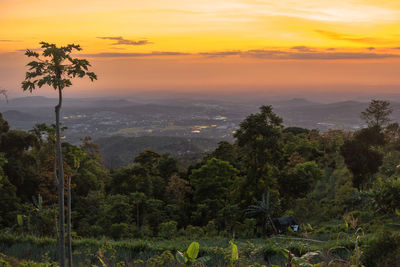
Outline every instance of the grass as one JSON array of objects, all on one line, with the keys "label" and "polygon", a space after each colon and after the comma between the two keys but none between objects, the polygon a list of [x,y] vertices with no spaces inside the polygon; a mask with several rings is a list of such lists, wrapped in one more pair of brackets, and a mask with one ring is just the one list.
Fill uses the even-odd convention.
[{"label": "grass", "polygon": [[[73,240],[74,257],[74,261],[77,266],[100,265],[98,257],[99,253],[109,261],[109,266],[113,266],[118,262],[131,263],[138,260],[142,260],[145,262],[150,258],[160,255],[163,251],[170,250],[174,255],[177,250],[184,251],[190,243],[195,240],[190,240],[181,238],[173,240],[148,239],[144,240],[138,239],[116,241],[104,238],[98,239],[85,238]],[[338,238],[334,240],[321,241],[310,238],[305,238],[281,236],[263,239],[241,239],[235,240],[239,250],[239,257],[243,263],[249,264],[256,262],[260,264],[283,264],[286,260],[281,250],[288,250],[294,255],[299,257],[308,252],[317,251],[327,251],[331,254],[346,260],[350,257],[355,245],[355,238],[351,235],[343,235],[343,238]],[[0,234],[0,252],[12,257],[19,259],[24,259],[38,262],[49,261],[56,261],[57,257],[57,253],[56,240],[52,238],[24,235]],[[225,238],[209,238],[197,240],[200,244],[200,256],[209,256],[211,261],[207,264],[223,266],[227,265],[230,251],[229,243],[229,239]],[[369,239],[366,235],[365,239]]]}]

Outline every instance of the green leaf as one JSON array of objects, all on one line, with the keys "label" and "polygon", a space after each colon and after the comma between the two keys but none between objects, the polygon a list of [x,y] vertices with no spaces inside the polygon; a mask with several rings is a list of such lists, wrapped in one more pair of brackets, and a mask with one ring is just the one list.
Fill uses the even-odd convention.
[{"label": "green leaf", "polygon": [[400,216],[400,211],[397,209],[395,209],[395,211],[396,215]]},{"label": "green leaf", "polygon": [[190,260],[194,261],[197,257],[199,252],[199,248],[200,246],[198,242],[192,242],[189,246],[186,252],[187,255]]},{"label": "green leaf", "polygon": [[232,252],[231,259],[233,261],[237,261],[239,257],[238,254],[238,249],[236,243],[235,245],[232,239],[229,243],[230,243]]},{"label": "green leaf", "polygon": [[18,214],[17,217],[17,222],[20,227],[24,226],[23,225],[23,220],[22,215]]}]

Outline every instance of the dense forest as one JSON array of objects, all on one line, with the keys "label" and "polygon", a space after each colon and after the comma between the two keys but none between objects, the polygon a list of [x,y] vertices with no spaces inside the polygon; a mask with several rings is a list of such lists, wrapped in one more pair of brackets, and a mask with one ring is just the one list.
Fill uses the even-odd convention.
[{"label": "dense forest", "polygon": [[[77,240],[89,240],[94,247],[96,240],[180,240],[184,243],[190,240],[265,240],[260,253],[261,261],[253,260],[251,250],[256,254],[257,247],[239,245],[239,259],[225,261],[226,265],[273,264],[278,250],[269,240],[279,236],[314,240],[318,242],[337,240],[333,245],[300,245],[287,241],[282,258],[292,266],[300,259],[302,264],[313,262],[300,257],[316,251],[321,252],[318,262],[323,266],[331,262],[339,266],[395,266],[399,264],[400,246],[399,224],[400,206],[400,125],[390,122],[391,109],[388,102],[374,99],[361,115],[368,126],[356,131],[331,130],[324,132],[295,127],[284,127],[282,119],[275,114],[271,106],[262,106],[258,113],[249,115],[234,134],[234,143],[220,142],[215,150],[192,162],[188,168],[177,159],[169,154],[160,154],[148,148],[130,160],[132,164],[116,169],[105,169],[98,145],[89,137],[83,137],[80,146],[62,142],[66,196],[69,182],[72,189],[72,234],[76,251],[80,245]],[[22,256],[11,249],[21,243],[32,243],[35,250],[57,238],[57,189],[55,159],[56,152],[55,125],[38,124],[30,131],[12,130],[0,114],[0,252],[7,254],[0,257],[5,263],[10,256],[38,260],[28,253]],[[137,254],[120,258],[120,266],[139,258],[150,266],[161,266],[174,263],[174,257],[157,250],[146,256],[142,254],[148,244],[130,248]],[[278,228],[275,222],[278,217],[294,217],[299,225],[299,230]],[[217,249],[199,252],[204,256],[218,253]],[[101,265],[97,258],[106,257],[105,252],[89,263]],[[163,252],[178,250],[168,245]],[[106,266],[116,265],[115,256]],[[47,255],[50,263],[56,255]],[[115,243],[114,250],[123,243]]]}]

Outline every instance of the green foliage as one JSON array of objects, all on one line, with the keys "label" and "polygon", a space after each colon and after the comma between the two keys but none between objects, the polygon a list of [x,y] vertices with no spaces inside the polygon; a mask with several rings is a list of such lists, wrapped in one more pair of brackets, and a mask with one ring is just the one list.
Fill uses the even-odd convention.
[{"label": "green foliage", "polygon": [[237,246],[232,239],[229,243],[231,247],[231,264],[232,264],[238,261],[239,259],[238,247]]},{"label": "green foliage", "polygon": [[151,258],[147,260],[147,266],[156,267],[161,267],[166,266],[174,261],[174,257],[170,250],[165,250],[161,255]]},{"label": "green foliage", "polygon": [[129,227],[128,224],[124,223],[113,223],[110,228],[110,232],[111,236],[115,239],[120,239],[121,237],[125,237],[128,236],[128,231]]},{"label": "green foliage", "polygon": [[359,189],[368,182],[369,176],[377,172],[379,168],[382,163],[382,156],[378,151],[373,150],[363,143],[356,139],[345,142],[341,149],[341,153],[344,158],[346,164],[349,169],[353,175],[353,186]]},{"label": "green foliage", "polygon": [[22,215],[18,214],[17,216],[17,220],[18,226],[22,228],[23,226],[23,219]]},{"label": "green foliage", "polygon": [[[134,164],[118,169],[108,170],[103,167],[98,148],[87,137],[79,147],[63,142],[64,164],[67,176],[72,176],[72,227],[76,237],[74,241],[74,262],[86,265],[129,266],[133,264],[153,266],[175,265],[179,259],[185,265],[200,265],[207,261],[208,266],[251,266],[292,264],[326,266],[340,263],[359,265],[376,260],[377,264],[393,264],[396,250],[380,237],[375,238],[373,232],[381,228],[400,231],[398,224],[400,181],[397,165],[400,158],[395,147],[397,127],[385,131],[375,126],[353,133],[335,130],[324,133],[294,128],[283,129],[279,118],[267,107],[262,107],[259,114],[252,114],[242,123],[233,143],[221,142],[216,149],[188,168],[174,156],[146,150],[129,160]],[[30,132],[9,130],[6,122],[0,120],[0,231],[0,249],[8,255],[38,263],[51,262],[56,259],[55,240],[43,236],[56,236],[57,198],[54,183],[54,126],[38,125]],[[289,231],[284,235],[275,236],[273,228],[265,230],[274,218],[293,215],[300,224],[300,232]],[[397,244],[395,232],[386,236],[391,243]],[[191,245],[185,250],[191,240],[199,240],[198,247]],[[380,248],[387,250],[387,259],[374,256],[385,253]],[[175,260],[171,255],[177,251],[185,251],[177,254]],[[48,255],[48,260],[40,259],[44,255]],[[235,242],[228,243],[234,235]],[[361,235],[360,226],[366,234]]]},{"label": "green foliage", "polygon": [[204,228],[203,226],[204,231],[206,235],[206,236],[211,237],[216,237],[218,234],[218,230],[217,226],[215,222],[215,220],[210,220]]},{"label": "green foliage", "polygon": [[275,189],[276,185],[276,175],[278,170],[277,166],[282,158],[281,151],[281,141],[282,119],[273,112],[271,106],[262,106],[259,113],[250,115],[241,123],[239,128],[234,135],[241,155],[242,163],[246,172],[246,181],[241,185],[240,198],[245,200],[248,206],[254,197],[259,197],[265,192],[270,189]]},{"label": "green foliage", "polygon": [[189,225],[188,225],[183,232],[184,232],[185,237],[189,239],[197,239],[202,237],[203,235],[204,237],[204,232],[203,228],[197,226]]},{"label": "green foliage", "polygon": [[207,262],[209,259],[209,257],[202,257],[198,258],[198,257],[200,246],[198,242],[192,242],[189,246],[186,251],[182,253],[183,252],[177,251],[177,252],[175,256],[176,260],[180,263],[185,265],[186,266],[191,266]]},{"label": "green foliage", "polygon": [[370,192],[370,195],[373,201],[374,207],[377,213],[385,214],[389,213],[393,214],[400,206],[400,178],[386,178],[388,179],[379,178],[375,184]]},{"label": "green foliage", "polygon": [[289,170],[287,175],[279,180],[281,187],[281,191],[283,195],[294,198],[298,198],[305,197],[313,188],[312,186],[316,184],[320,180],[324,177],[323,172],[319,167],[315,161],[307,161],[309,162],[299,163]]},{"label": "green foliage", "polygon": [[364,251],[361,259],[363,263],[367,266],[377,266],[381,267],[388,266],[397,266],[400,262],[400,257],[399,259],[400,251],[400,237],[399,233],[392,233],[386,230],[378,234],[377,237],[369,241]]},{"label": "green foliage", "polygon": [[369,106],[366,110],[362,112],[361,117],[370,127],[379,126],[377,127],[382,127],[386,125],[390,120],[389,116],[393,111],[394,110],[390,107],[390,103],[389,101],[379,100],[372,100],[369,105]]},{"label": "green foliage", "polygon": [[70,44],[66,46],[57,47],[55,44],[50,44],[45,42],[41,42],[42,54],[42,59],[38,53],[30,50],[26,51],[25,56],[32,57],[35,59],[26,65],[29,66],[29,70],[26,74],[25,81],[21,83],[23,90],[32,92],[36,87],[36,86],[40,88],[44,85],[47,85],[61,90],[72,85],[70,80],[71,78],[88,76],[92,81],[98,78],[93,72],[88,72],[88,67],[90,67],[90,63],[84,59],[80,59],[72,58],[70,54],[75,50],[80,51],[81,47],[78,45]]},{"label": "green foliage", "polygon": [[202,166],[198,169],[193,170],[189,178],[190,182],[194,189],[193,194],[193,198],[196,203],[198,203],[196,209],[193,213],[192,217],[197,224],[202,225],[206,225],[206,223],[214,218],[216,214],[221,214],[223,217],[223,209],[229,204],[231,189],[236,174],[239,171],[233,167],[230,163],[214,158],[209,160]]},{"label": "green foliage", "polygon": [[165,239],[170,239],[176,237],[177,233],[177,225],[178,225],[176,221],[169,221],[167,222],[161,223],[160,226],[159,236]]}]

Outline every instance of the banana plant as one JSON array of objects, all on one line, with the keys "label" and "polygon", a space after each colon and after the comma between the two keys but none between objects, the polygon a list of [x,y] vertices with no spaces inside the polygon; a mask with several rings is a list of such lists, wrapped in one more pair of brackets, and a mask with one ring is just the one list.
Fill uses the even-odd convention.
[{"label": "banana plant", "polygon": [[238,248],[236,244],[235,245],[234,240],[231,240],[229,243],[231,247],[231,256],[230,263],[231,261],[231,266],[235,266],[233,265],[238,262],[239,258]]},{"label": "banana plant", "polygon": [[200,265],[208,261],[210,257],[206,256],[198,258],[197,259],[198,255],[200,246],[198,242],[192,242],[189,246],[185,252],[177,251],[175,257],[178,262],[186,266],[193,266]]}]

